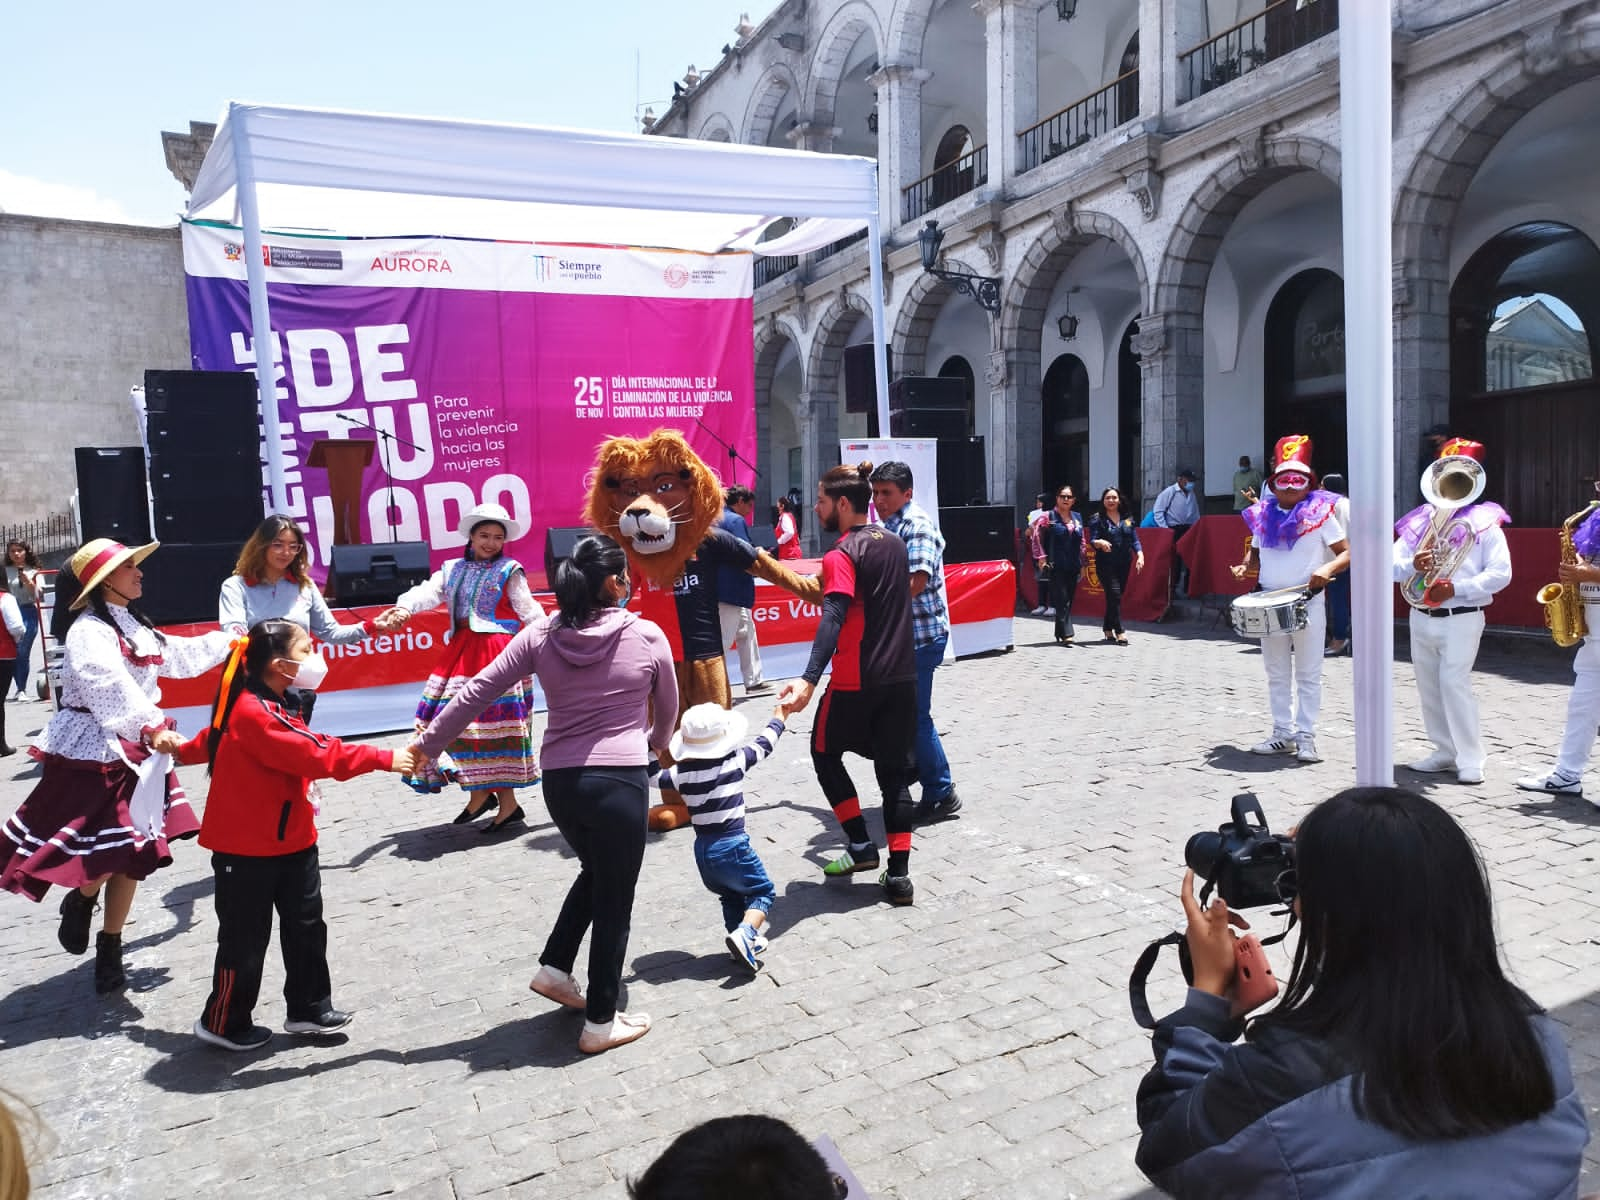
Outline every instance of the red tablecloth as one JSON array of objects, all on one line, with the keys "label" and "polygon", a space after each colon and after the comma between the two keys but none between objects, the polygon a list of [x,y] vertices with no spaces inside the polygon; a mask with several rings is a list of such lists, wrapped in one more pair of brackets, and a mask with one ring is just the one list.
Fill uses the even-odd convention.
[{"label": "red tablecloth", "polygon": [[[1559,554],[1558,530],[1546,528],[1519,529],[1513,526],[1504,529],[1512,559],[1513,573],[1512,583],[1498,595],[1487,614],[1490,625],[1536,628],[1544,626],[1544,611],[1534,598],[1542,584],[1555,580]],[[1249,544],[1249,532],[1238,515],[1205,516],[1180,539],[1176,549],[1190,569],[1191,595],[1240,595],[1256,586],[1253,571],[1242,580],[1233,578],[1230,567],[1244,560]],[[1395,616],[1406,616],[1408,608],[1395,589]],[[1148,550],[1152,540],[1146,535],[1165,531],[1144,529],[1141,533]],[[1380,567],[1387,575],[1390,566],[1386,558]]]}]

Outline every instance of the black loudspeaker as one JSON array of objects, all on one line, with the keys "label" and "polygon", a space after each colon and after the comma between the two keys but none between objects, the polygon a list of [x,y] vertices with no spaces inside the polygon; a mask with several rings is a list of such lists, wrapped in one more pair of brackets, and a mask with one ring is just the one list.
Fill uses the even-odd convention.
[{"label": "black loudspeaker", "polygon": [[245,372],[152,370],[145,373],[146,435],[150,450],[150,489],[158,538],[199,544],[244,539],[264,516],[255,376]]},{"label": "black loudspeaker", "polygon": [[392,603],[406,590],[427,580],[431,573],[428,545],[423,542],[400,542],[374,545],[335,545],[330,548],[331,556],[328,578],[328,592],[341,605]]},{"label": "black loudspeaker", "polygon": [[952,409],[966,414],[968,382],[961,378],[905,376],[892,381],[890,388],[890,412],[914,409]]},{"label": "black loudspeaker", "polygon": [[944,561],[948,563],[981,562],[1012,559],[1015,513],[1010,505],[977,505],[961,507],[939,507],[939,525],[946,542]]},{"label": "black loudspeaker", "polygon": [[960,410],[950,409],[924,409],[890,410],[891,425],[890,438],[933,438],[943,440],[961,439],[967,435],[968,425],[967,413],[964,407]]},{"label": "black loudspeaker", "polygon": [[233,573],[243,542],[249,531],[235,532],[233,540],[193,544],[166,544],[141,565],[143,590],[137,606],[157,625],[216,620],[218,615],[218,592],[223,581]]},{"label": "black loudspeaker", "polygon": [[940,439],[937,448],[938,499],[942,506],[987,505],[985,438],[981,436]]},{"label": "black loudspeaker", "polygon": [[[868,343],[845,347],[842,353],[845,412],[868,414],[876,411],[876,378],[874,366],[874,344]],[[886,348],[886,358],[892,378],[892,348]]]},{"label": "black loudspeaker", "polygon": [[571,556],[574,546],[582,538],[597,532],[589,527],[553,527],[546,530],[544,563],[547,586],[553,588],[556,568],[559,562]]},{"label": "black loudspeaker", "polygon": [[144,452],[141,446],[127,447],[78,447],[74,450],[80,522],[84,541],[106,536],[129,546],[151,541]]}]

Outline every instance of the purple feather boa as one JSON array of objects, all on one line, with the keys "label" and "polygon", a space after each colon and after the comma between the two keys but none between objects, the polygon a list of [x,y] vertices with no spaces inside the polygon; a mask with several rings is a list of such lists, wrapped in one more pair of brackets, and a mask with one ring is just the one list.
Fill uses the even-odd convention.
[{"label": "purple feather boa", "polygon": [[1319,489],[1311,492],[1290,510],[1284,510],[1270,494],[1254,503],[1241,514],[1250,531],[1264,548],[1285,549],[1292,547],[1300,537],[1321,527],[1333,514],[1339,495]]},{"label": "purple feather boa", "polygon": [[1600,508],[1596,508],[1575,530],[1573,536],[1574,548],[1579,555],[1585,558],[1592,558],[1600,554]]},{"label": "purple feather boa", "polygon": [[[1453,519],[1465,519],[1475,534],[1481,534],[1494,527],[1511,523],[1511,517],[1501,506],[1493,502],[1483,502],[1468,506],[1456,512]],[[1414,551],[1429,528],[1434,512],[1432,505],[1425,504],[1404,515],[1395,525],[1396,534],[1409,550]]]}]

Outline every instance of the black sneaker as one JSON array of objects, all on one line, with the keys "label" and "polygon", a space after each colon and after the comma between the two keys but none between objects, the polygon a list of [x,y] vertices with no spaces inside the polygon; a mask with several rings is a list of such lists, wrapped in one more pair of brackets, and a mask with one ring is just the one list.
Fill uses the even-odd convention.
[{"label": "black sneaker", "polygon": [[69,888],[64,896],[59,909],[61,919],[58,931],[58,941],[65,950],[74,955],[83,955],[88,947],[92,916],[98,906],[97,899],[86,898],[77,888]]},{"label": "black sneaker", "polygon": [[895,906],[911,906],[914,902],[914,886],[909,876],[892,876],[885,870],[879,881],[890,903]]},{"label": "black sneaker", "polygon": [[352,1021],[354,1014],[335,1009],[331,1009],[321,1014],[307,1018],[292,1018],[286,1021],[284,1027],[285,1032],[305,1036],[322,1036],[334,1033],[346,1026]]},{"label": "black sneaker", "polygon": [[254,1025],[233,1034],[220,1034],[207,1029],[201,1021],[197,1021],[193,1028],[194,1035],[208,1044],[231,1051],[242,1052],[258,1049],[266,1044],[272,1036],[271,1031],[264,1026]]},{"label": "black sneaker", "polygon": [[953,789],[946,797],[934,803],[919,805],[915,817],[918,824],[935,823],[950,819],[957,815],[962,807],[962,801]]}]

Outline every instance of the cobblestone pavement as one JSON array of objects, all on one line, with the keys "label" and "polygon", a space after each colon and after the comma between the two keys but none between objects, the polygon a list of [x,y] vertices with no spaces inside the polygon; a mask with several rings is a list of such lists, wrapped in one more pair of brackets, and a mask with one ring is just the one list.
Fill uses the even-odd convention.
[{"label": "cobblestone pavement", "polygon": [[[751,777],[750,832],[780,890],[767,971],[743,978],[723,950],[717,904],[698,884],[686,832],[651,838],[641,878],[625,978],[627,1007],[651,1012],[657,1025],[643,1042],[589,1060],[575,1051],[580,1022],[525,987],[574,865],[535,796],[527,835],[497,844],[448,823],[458,798],[416,799],[386,775],[326,787],[322,857],[336,1003],[360,1014],[347,1034],[313,1046],[278,1036],[263,1053],[230,1055],[198,1045],[189,1032],[206,993],[215,932],[208,856],[190,842],[140,892],[128,932],[131,987],[121,997],[95,998],[89,958],[71,960],[55,945],[55,893],[40,907],[1,897],[0,1081],[34,1105],[56,1138],[36,1172],[43,1197],[612,1197],[682,1129],[714,1115],[756,1110],[783,1115],[809,1136],[828,1134],[879,1199],[1153,1197],[1134,1167],[1133,1094],[1150,1052],[1128,1012],[1125,977],[1140,947],[1175,924],[1182,848],[1189,833],[1221,822],[1234,791],[1256,788],[1272,821],[1286,827],[1314,801],[1353,781],[1350,659],[1328,662],[1319,766],[1241,753],[1268,730],[1262,670],[1254,647],[1198,623],[1133,630],[1129,647],[1054,648],[1046,622],[1019,617],[1014,651],[961,662],[938,674],[935,706],[965,805],[960,818],[918,835],[915,908],[886,907],[872,878],[824,883],[817,868],[839,841],[806,755],[809,712]],[[1541,640],[1486,644],[1477,677],[1492,749],[1488,784],[1474,789],[1401,774],[1449,807],[1477,839],[1492,872],[1506,952],[1520,981],[1564,1022],[1585,1095],[1600,1099],[1600,946],[1596,946],[1595,851],[1600,820],[1585,802],[1518,794],[1509,781],[1550,761],[1570,681],[1569,659]],[[1401,761],[1419,747],[1410,668],[1396,666]],[[0,809],[21,801],[34,775],[20,756],[0,764]],[[279,1026],[281,973],[273,954],[257,1019]],[[14,734],[37,727],[45,706],[11,704]],[[1175,967],[1153,996],[1158,1011],[1176,1002]]]}]

